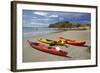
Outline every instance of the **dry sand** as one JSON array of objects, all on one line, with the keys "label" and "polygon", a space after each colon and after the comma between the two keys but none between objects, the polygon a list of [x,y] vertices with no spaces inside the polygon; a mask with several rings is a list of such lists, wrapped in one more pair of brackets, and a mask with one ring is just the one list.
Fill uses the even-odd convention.
[{"label": "dry sand", "polygon": [[67,58],[59,56],[54,55],[47,53],[39,51],[31,47],[27,42],[27,40],[32,40],[38,42],[40,42],[35,39],[40,38],[45,38],[55,40],[59,39],[57,38],[61,36],[68,38],[79,40],[84,40],[86,41],[86,45],[90,46],[91,42],[90,39],[91,41],[90,36],[91,38],[90,34],[91,36],[90,31],[91,30],[79,30],[81,31],[77,30],[78,31],[74,30],[76,31],[66,31],[58,33],[54,33],[47,35],[42,36],[33,38],[24,38],[23,41],[23,62],[35,62],[50,61],[60,61],[65,60],[63,61],[67,60],[65,61],[70,60],[83,60],[90,59],[91,57],[91,53],[90,48],[86,47],[82,47],[70,45],[68,45],[68,48],[64,46],[59,46],[62,50],[67,51],[72,58]]}]

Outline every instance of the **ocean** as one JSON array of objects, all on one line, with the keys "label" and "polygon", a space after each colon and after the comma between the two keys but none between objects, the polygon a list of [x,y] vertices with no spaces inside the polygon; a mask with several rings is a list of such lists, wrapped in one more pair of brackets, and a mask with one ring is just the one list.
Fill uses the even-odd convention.
[{"label": "ocean", "polygon": [[23,37],[30,37],[28,38],[33,37],[35,37],[44,35],[58,31],[58,29],[57,28],[53,28],[43,27],[23,27]]}]

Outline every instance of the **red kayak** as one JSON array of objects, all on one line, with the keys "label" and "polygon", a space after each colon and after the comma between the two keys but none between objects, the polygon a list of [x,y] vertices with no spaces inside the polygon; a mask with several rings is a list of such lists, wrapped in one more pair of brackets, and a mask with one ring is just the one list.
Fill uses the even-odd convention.
[{"label": "red kayak", "polygon": [[71,57],[67,56],[68,54],[68,52],[61,50],[58,51],[57,49],[53,47],[49,47],[46,45],[41,44],[36,42],[34,42],[27,40],[31,47],[40,51],[41,51],[55,55],[66,57],[70,57],[69,58]]},{"label": "red kayak", "polygon": [[63,38],[65,37],[59,37],[59,39],[64,41],[68,44],[78,46],[85,46],[83,45],[87,42],[83,41],[74,40]]}]

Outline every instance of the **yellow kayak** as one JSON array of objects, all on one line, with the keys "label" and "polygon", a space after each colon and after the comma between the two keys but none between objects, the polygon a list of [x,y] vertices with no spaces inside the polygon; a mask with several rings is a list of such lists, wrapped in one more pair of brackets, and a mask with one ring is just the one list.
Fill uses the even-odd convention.
[{"label": "yellow kayak", "polygon": [[52,45],[63,45],[61,46],[65,45],[65,42],[61,40],[56,41],[47,39],[46,39],[41,38],[37,40],[40,41],[40,42]]}]

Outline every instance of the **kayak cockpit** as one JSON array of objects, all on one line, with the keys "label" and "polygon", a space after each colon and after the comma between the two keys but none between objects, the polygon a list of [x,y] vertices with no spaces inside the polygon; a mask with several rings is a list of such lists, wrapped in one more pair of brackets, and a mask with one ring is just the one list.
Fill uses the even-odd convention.
[{"label": "kayak cockpit", "polygon": [[48,47],[48,49],[52,49],[52,47]]},{"label": "kayak cockpit", "polygon": [[46,39],[47,41],[51,41],[52,40]]},{"label": "kayak cockpit", "polygon": [[40,43],[33,42],[30,44],[38,46],[39,44]]}]

